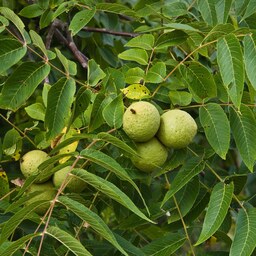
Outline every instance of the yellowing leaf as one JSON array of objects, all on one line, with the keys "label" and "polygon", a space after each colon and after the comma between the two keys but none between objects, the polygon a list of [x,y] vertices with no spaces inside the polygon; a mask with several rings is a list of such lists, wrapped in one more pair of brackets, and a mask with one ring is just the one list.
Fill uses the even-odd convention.
[{"label": "yellowing leaf", "polygon": [[139,100],[142,99],[149,98],[151,97],[149,89],[145,86],[140,84],[133,84],[123,89],[121,89],[122,93],[128,98],[131,99],[135,99]]}]

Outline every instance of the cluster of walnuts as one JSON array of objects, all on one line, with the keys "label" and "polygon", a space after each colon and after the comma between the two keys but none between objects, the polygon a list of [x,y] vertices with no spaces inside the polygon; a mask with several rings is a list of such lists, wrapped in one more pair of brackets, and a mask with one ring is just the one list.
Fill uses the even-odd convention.
[{"label": "cluster of walnuts", "polygon": [[177,109],[168,110],[161,115],[155,105],[146,101],[139,101],[131,104],[126,110],[123,117],[123,129],[128,136],[136,143],[138,156],[132,158],[133,164],[140,170],[146,172],[151,172],[155,171],[163,166],[167,159],[169,150],[167,149],[178,149],[187,147],[187,145],[191,143],[197,132],[197,124],[190,114],[185,111]]},{"label": "cluster of walnuts", "polygon": [[[55,172],[53,175],[47,176],[41,179],[37,179],[28,189],[26,193],[29,197],[32,196],[26,203],[27,205],[40,200],[45,200],[49,202],[38,206],[35,211],[35,212],[42,216],[48,209],[50,204],[49,201],[55,197],[57,191],[61,186],[64,182],[68,182],[65,188],[65,192],[81,192],[86,186],[85,182],[73,176],[69,175],[72,166],[67,166]],[[29,178],[31,176],[37,176],[40,172],[38,167],[45,161],[50,158],[47,153],[41,150],[32,150],[23,155],[20,161],[20,169],[25,178]],[[35,192],[35,196],[31,195]]]}]

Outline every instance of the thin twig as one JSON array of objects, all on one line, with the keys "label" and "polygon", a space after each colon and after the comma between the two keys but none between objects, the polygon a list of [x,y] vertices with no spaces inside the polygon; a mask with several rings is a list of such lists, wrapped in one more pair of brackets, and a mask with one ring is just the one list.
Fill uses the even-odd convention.
[{"label": "thin twig", "polygon": [[95,32],[109,34],[117,36],[131,37],[133,38],[138,36],[139,35],[141,34],[137,33],[125,32],[120,31],[116,31],[104,28],[87,27],[84,27],[82,30],[89,32]]}]

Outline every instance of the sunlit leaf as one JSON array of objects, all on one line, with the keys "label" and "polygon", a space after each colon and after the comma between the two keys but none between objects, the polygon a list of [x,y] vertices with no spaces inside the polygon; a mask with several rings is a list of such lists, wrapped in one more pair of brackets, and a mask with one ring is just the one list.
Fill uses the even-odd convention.
[{"label": "sunlit leaf", "polygon": [[73,102],[73,98],[75,91],[75,80],[71,79],[62,78],[54,84],[49,91],[48,95],[48,99],[46,111],[45,116],[45,126],[48,130],[47,135],[48,139],[53,138],[61,133],[62,129],[67,125],[68,119],[72,102]]},{"label": "sunlit leaf", "polygon": [[136,100],[142,99],[149,98],[151,93],[150,93],[149,89],[145,86],[140,84],[133,84],[123,89],[121,89],[121,91],[125,96],[126,97],[130,99],[138,99]]},{"label": "sunlit leaf", "polygon": [[105,120],[110,127],[118,129],[119,128],[122,126],[122,120],[124,111],[123,98],[122,94],[120,94],[109,103],[104,108],[102,113]]},{"label": "sunlit leaf", "polygon": [[72,35],[76,35],[90,20],[94,17],[96,10],[95,8],[91,8],[89,9],[85,9],[76,13],[72,19],[69,26],[69,30],[71,31]]},{"label": "sunlit leaf", "polygon": [[132,39],[127,43],[126,42],[125,46],[130,47],[138,48],[148,50],[152,50],[152,49],[154,45],[154,36],[151,34],[142,34],[144,35],[140,35]]},{"label": "sunlit leaf", "polygon": [[125,60],[130,61],[134,61],[142,65],[147,65],[148,63],[148,59],[149,57],[147,51],[143,49],[128,49],[118,55],[119,58]]}]

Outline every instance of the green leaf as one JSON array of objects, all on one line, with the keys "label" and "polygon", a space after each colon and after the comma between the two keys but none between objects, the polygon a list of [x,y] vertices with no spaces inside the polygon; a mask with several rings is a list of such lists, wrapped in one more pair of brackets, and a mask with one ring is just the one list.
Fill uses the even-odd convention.
[{"label": "green leaf", "polygon": [[9,201],[10,196],[6,196],[9,192],[10,190],[8,178],[5,171],[1,169],[0,170],[0,201],[4,200],[1,198],[4,197],[5,197],[4,201]]},{"label": "green leaf", "polygon": [[6,7],[0,7],[0,14],[2,15],[13,23],[20,33],[23,38],[25,42],[29,43],[29,39],[27,35],[25,30],[25,26],[21,19],[18,16],[18,15],[13,12],[13,11]]},{"label": "green leaf", "polygon": [[169,94],[170,99],[173,105],[184,106],[186,106],[190,104],[192,100],[192,94],[188,92],[184,91],[170,91]]},{"label": "green leaf", "polygon": [[15,255],[17,254],[13,254],[18,250],[24,248],[26,242],[35,237],[39,236],[39,234],[37,233],[33,233],[31,234],[30,234],[23,236],[17,240],[8,244],[2,251],[1,249],[1,256],[6,256]]},{"label": "green leaf", "polygon": [[212,73],[204,66],[198,62],[186,62],[185,72],[187,77],[186,82],[188,86],[189,89],[195,98],[200,98],[196,100],[198,101],[207,100],[207,99],[216,97],[217,95],[217,89]]},{"label": "green leaf", "polygon": [[120,179],[125,180],[131,184],[136,190],[140,196],[146,208],[148,208],[147,207],[144,200],[142,195],[139,189],[132,179],[130,177],[126,171],[118,162],[106,154],[103,153],[103,152],[91,149],[85,149],[80,152],[80,155],[89,160],[111,171],[117,175]]},{"label": "green leaf", "polygon": [[124,111],[123,97],[122,94],[120,94],[109,103],[104,108],[102,113],[105,120],[108,125],[113,128],[118,129],[122,126],[122,122]]},{"label": "green leaf", "polygon": [[[5,222],[4,226],[2,227],[0,239],[0,244],[6,240],[8,239],[8,238],[15,230],[20,224],[23,220],[28,219],[32,216],[31,213],[38,207],[46,203],[48,203],[50,202],[45,200],[41,200],[36,202],[35,202],[28,205],[17,212]],[[40,219],[38,216],[37,220],[40,221]]]},{"label": "green leaf", "polygon": [[102,219],[95,213],[93,212],[82,204],[69,198],[70,197],[63,196],[58,197],[58,201],[67,207],[67,209],[72,211],[73,212],[84,221],[86,221],[90,226],[93,229],[101,236],[103,237],[113,245],[123,254],[128,256],[128,255],[121,246],[120,246],[112,232]]},{"label": "green leaf", "polygon": [[254,14],[256,10],[256,5],[254,4],[256,4],[255,0],[251,0],[247,3],[245,12],[242,18],[242,20],[246,19],[247,18],[253,14]]},{"label": "green leaf", "polygon": [[256,242],[255,244],[256,236],[256,208],[249,208],[248,210],[242,209],[240,209],[238,215],[237,219],[237,223],[234,237],[230,250],[230,256],[242,256],[240,255],[248,256],[252,255],[254,248],[255,250]]},{"label": "green leaf", "polygon": [[256,90],[256,43],[256,39],[255,35],[246,35],[244,38],[243,42],[244,46],[244,56],[245,68],[248,78],[252,85],[255,90]]},{"label": "green leaf", "polygon": [[144,35],[140,35],[132,39],[125,44],[126,47],[131,47],[143,49],[148,50],[152,50],[153,46],[154,46],[154,42],[155,40],[153,35],[151,34],[142,34]]},{"label": "green leaf", "polygon": [[170,189],[166,194],[162,202],[161,206],[163,206],[171,197],[188,183],[191,179],[202,171],[203,171],[205,165],[200,158],[191,158],[187,160],[179,171],[178,173],[171,184],[171,188]]},{"label": "green leaf", "polygon": [[143,252],[148,256],[162,256],[173,255],[173,253],[179,249],[185,242],[186,241],[186,237],[185,236],[178,233],[169,233],[165,235],[164,235],[147,245],[142,248]]},{"label": "green leaf", "polygon": [[122,4],[114,3],[99,3],[97,4],[96,5],[96,9],[99,10],[112,13],[119,14],[117,15],[121,14],[134,17],[136,16],[136,12],[131,9],[128,7]]},{"label": "green leaf", "polygon": [[128,49],[118,55],[119,58],[124,60],[133,61],[134,61],[142,65],[147,65],[148,63],[148,59],[149,57],[147,51],[143,49]]},{"label": "green leaf", "polygon": [[134,156],[138,156],[137,152],[132,148],[126,144],[126,143],[114,136],[108,133],[104,132],[101,132],[97,134],[97,138],[104,141],[108,142],[117,147],[121,149],[127,153]]},{"label": "green leaf", "polygon": [[3,86],[3,88],[0,94],[0,107],[5,109],[9,109],[15,111],[24,104],[27,100],[33,93],[37,87],[50,72],[50,66],[42,62],[25,62],[19,66],[6,81]]},{"label": "green leaf", "polygon": [[57,240],[67,248],[73,253],[77,256],[92,256],[92,254],[88,251],[85,248],[78,240],[71,235],[65,231],[64,231],[57,227],[53,226],[49,226],[47,229],[46,234],[47,234],[51,236]]},{"label": "green leaf", "polygon": [[87,72],[88,78],[88,84],[91,86],[96,86],[98,82],[106,76],[106,75],[100,67],[95,61],[95,60],[92,59],[88,61],[88,74]]},{"label": "green leaf", "polygon": [[176,30],[174,31],[168,32],[161,35],[160,36],[157,40],[155,46],[156,44],[156,49],[162,49],[167,47],[174,46],[178,45],[184,42],[188,38],[188,34],[180,30]]},{"label": "green leaf", "polygon": [[251,172],[253,172],[253,168],[256,158],[256,132],[255,128],[256,126],[256,122],[254,114],[250,108],[244,105],[241,105],[241,107],[240,112],[238,112],[233,108],[230,109],[230,120],[231,130],[235,140],[236,145],[246,166],[248,167]]},{"label": "green leaf", "polygon": [[44,121],[45,117],[45,107],[40,103],[36,103],[32,104],[25,108],[25,110],[30,117],[34,119]]},{"label": "green leaf", "polygon": [[58,58],[63,66],[66,74],[66,76],[75,76],[77,73],[77,67],[75,62],[69,60],[63,55],[59,49],[55,48],[56,53]]},{"label": "green leaf", "polygon": [[233,183],[227,184],[221,182],[217,184],[216,184],[213,189],[210,198],[210,200],[205,217],[202,230],[198,239],[198,240],[195,245],[198,245],[202,243],[208,239],[218,230],[225,218],[227,214],[230,204],[232,200],[234,188],[234,184]]},{"label": "green leaf", "polygon": [[149,98],[151,93],[150,92],[148,88],[144,85],[138,84],[133,84],[123,89],[121,89],[121,91],[125,96],[126,97],[130,99],[138,100],[142,99]]},{"label": "green leaf", "polygon": [[49,91],[48,95],[46,112],[45,117],[45,126],[47,130],[47,139],[51,139],[60,134],[63,129],[67,123],[73,99],[75,92],[76,87],[75,84],[75,80],[71,79],[62,78],[54,84]]},{"label": "green leaf", "polygon": [[226,159],[226,155],[229,149],[230,139],[230,128],[229,121],[224,111],[220,105],[216,103],[208,103],[208,104],[199,108],[199,117],[207,139],[209,143],[215,151],[222,159]]},{"label": "green leaf", "polygon": [[244,87],[244,64],[243,56],[239,40],[233,34],[229,34],[223,38],[219,39],[217,43],[217,59],[220,70],[221,76],[225,86],[228,90],[230,98],[236,107],[239,108],[241,103],[243,89]]},{"label": "green leaf", "polygon": [[108,196],[122,205],[134,213],[141,218],[149,222],[154,223],[142,213],[128,196],[112,183],[93,174],[86,171],[86,170],[74,168],[72,172],[74,175],[83,180],[87,183],[94,187],[96,189],[102,192],[103,194]]},{"label": "green leaf", "polygon": [[85,9],[76,13],[72,19],[69,26],[69,30],[71,31],[73,37],[75,35],[94,17],[96,10],[95,8],[90,7],[90,9]]},{"label": "green leaf", "polygon": [[163,82],[166,75],[166,66],[164,62],[156,62],[158,63],[154,63],[150,69],[148,71],[146,75],[145,81],[149,83],[159,83]]},{"label": "green leaf", "polygon": [[72,117],[73,121],[87,109],[90,103],[91,97],[91,91],[88,89],[84,87],[80,87],[76,95],[75,101],[74,104],[73,114]]},{"label": "green leaf", "polygon": [[4,65],[0,65],[0,74],[1,74],[7,70],[15,64],[26,54],[27,48],[26,46],[21,44],[19,41],[12,38],[3,37],[1,38],[0,39],[0,62],[3,63],[4,63]]},{"label": "green leaf", "polygon": [[136,67],[134,68],[132,68],[128,70],[125,74],[125,82],[129,84],[137,84],[141,83],[144,79],[144,70],[140,69],[142,68]]},{"label": "green leaf", "polygon": [[175,203],[175,208],[169,211],[170,213],[170,217],[168,217],[168,224],[180,220],[180,214],[183,218],[187,214],[189,213],[195,202],[199,193],[200,187],[199,179],[198,177],[194,177],[191,181],[186,184],[185,187],[178,191],[176,195],[175,196],[177,201],[178,209]]},{"label": "green leaf", "polygon": [[19,15],[20,15],[27,18],[34,18],[39,16],[45,11],[39,6],[41,5],[36,4],[32,4],[30,5],[29,5],[23,8],[19,13]]},{"label": "green leaf", "polygon": [[95,99],[93,103],[90,119],[89,128],[89,132],[90,132],[100,127],[104,122],[102,112],[104,108],[108,103],[109,102],[109,98],[105,97],[104,93],[101,92],[97,94]]}]

